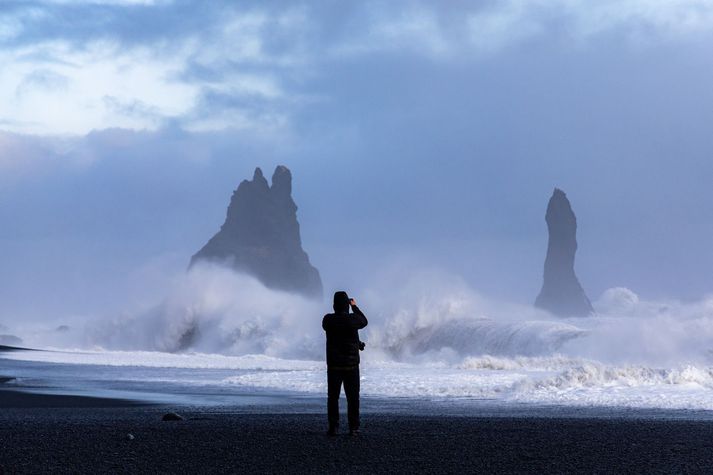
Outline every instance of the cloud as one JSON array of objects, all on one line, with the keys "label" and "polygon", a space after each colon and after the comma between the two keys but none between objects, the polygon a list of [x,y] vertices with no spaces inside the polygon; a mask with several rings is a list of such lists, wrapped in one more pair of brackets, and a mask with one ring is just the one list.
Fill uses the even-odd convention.
[{"label": "cloud", "polygon": [[570,21],[573,36],[586,37],[603,33],[609,30],[620,28],[626,29],[628,36],[636,38],[655,37],[672,38],[709,31],[713,24],[713,4],[707,1],[695,0],[686,0],[674,2],[663,0],[631,0],[623,2],[610,0],[597,2],[562,0],[560,4],[564,17]]},{"label": "cloud", "polygon": [[443,27],[439,23],[438,12],[420,7],[402,10],[389,8],[389,6],[370,3],[361,14],[356,16],[348,22],[347,35],[326,48],[332,55],[338,58],[346,56],[364,55],[376,52],[397,52],[420,55],[433,59],[449,55],[453,46],[450,42]]},{"label": "cloud", "polygon": [[94,5],[117,6],[148,6],[169,5],[173,3],[173,0],[39,0],[39,3],[50,5]]},{"label": "cloud", "polygon": [[[6,66],[0,73],[0,124],[6,130],[23,133],[82,134],[91,130],[115,127],[155,130],[170,122],[179,123],[187,129],[247,128],[262,131],[285,124],[285,111],[278,112],[275,103],[287,107],[299,97],[296,93],[287,98],[278,75],[298,62],[290,53],[267,47],[268,30],[288,30],[303,20],[289,10],[276,14],[226,11],[216,19],[209,15],[202,23],[187,26],[185,31],[173,31],[174,25],[153,31],[142,42],[133,38],[125,23],[133,18],[117,6],[118,2],[111,2],[111,8],[104,11],[109,20],[89,11],[86,16],[95,16],[95,22],[109,22],[110,28],[97,30],[94,24],[84,23],[78,26],[79,32],[33,33],[41,29],[49,32],[67,27],[58,20],[47,20],[59,16],[63,9],[44,10],[38,7],[38,13],[30,17],[25,9],[16,10],[12,22],[14,38],[0,50],[0,59]],[[158,20],[153,9],[148,9],[148,23]],[[167,2],[150,4],[165,12]],[[167,23],[182,21],[183,13],[180,18],[169,18]]]},{"label": "cloud", "polygon": [[526,41],[541,37],[555,38],[564,45],[593,40],[602,35],[611,34],[621,35],[632,42],[674,40],[709,31],[713,25],[713,4],[700,0],[673,2],[662,0],[604,0],[593,2],[586,0],[502,0],[495,2],[451,3],[428,7],[418,2],[391,3],[367,2],[361,12],[353,13],[347,24],[348,35],[339,38],[330,50],[338,56],[394,52],[416,54],[435,60],[473,58],[491,55]]},{"label": "cloud", "polygon": [[[198,93],[198,88],[171,78],[181,69],[180,59],[157,57],[156,52],[146,48],[123,51],[118,44],[99,42],[91,44],[81,51],[71,48],[66,42],[49,42],[23,48],[17,51],[0,53],[0,60],[6,65],[0,73],[1,102],[0,119],[12,124],[5,129],[20,132],[63,134],[81,134],[91,130],[111,127],[144,128],[156,128],[160,123],[160,119],[180,116],[190,109]],[[153,114],[135,114],[135,108],[117,106],[117,104],[145,104],[144,110],[154,110]]]},{"label": "cloud", "polygon": [[363,69],[380,57],[402,58],[409,57],[425,61],[465,63],[497,55],[530,40],[546,39],[550,47],[567,48],[611,36],[639,45],[662,41],[676,41],[707,33],[713,25],[713,4],[699,0],[668,1],[658,0],[509,0],[472,3],[370,2],[342,5],[298,3],[247,5],[225,1],[205,2],[156,0],[39,0],[31,2],[8,2],[0,8],[0,121],[2,129],[22,133],[83,134],[91,130],[115,127],[155,130],[174,122],[189,130],[215,130],[232,128],[266,134],[287,134],[297,113],[321,93],[317,85],[336,67],[348,62],[363,62]]},{"label": "cloud", "polygon": [[[81,163],[76,157],[65,158],[65,153],[82,140],[74,137],[40,136],[27,135],[11,133],[0,130],[0,170],[3,178],[0,184],[0,191],[15,182],[22,182],[22,179],[31,176],[38,180],[49,175],[59,167],[73,167]],[[0,123],[0,129],[4,125]]]},{"label": "cloud", "polygon": [[669,40],[708,31],[713,25],[713,4],[700,0],[686,0],[674,2],[663,0],[602,0],[595,2],[584,0],[505,0],[493,3],[492,7],[472,12],[466,15],[474,43],[481,41],[502,46],[530,37],[558,32],[564,40],[579,39],[589,39],[607,33],[618,33],[627,38],[638,40]]}]

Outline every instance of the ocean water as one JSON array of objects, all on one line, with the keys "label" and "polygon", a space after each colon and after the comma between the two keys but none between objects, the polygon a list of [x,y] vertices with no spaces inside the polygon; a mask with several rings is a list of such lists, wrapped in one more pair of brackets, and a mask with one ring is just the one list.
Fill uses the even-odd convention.
[{"label": "ocean water", "polygon": [[[456,278],[430,273],[413,276],[383,297],[377,289],[360,292],[360,304],[371,322],[361,335],[368,347],[362,354],[362,395],[383,401],[408,399],[447,404],[496,404],[502,407],[542,406],[713,411],[713,299],[692,303],[642,301],[635,293],[623,288],[608,289],[595,303],[597,314],[589,318],[560,319],[526,306],[488,301]],[[59,330],[54,322],[13,329],[28,346],[44,350],[0,353],[0,375],[17,378],[9,383],[42,391],[83,392],[156,401],[167,400],[207,405],[228,402],[232,396],[272,398],[291,397],[322,398],[326,392],[324,336],[319,323],[329,305],[266,289],[250,278],[212,268],[193,271],[159,305],[114,317],[78,318]]]},{"label": "ocean water", "polygon": [[[545,358],[536,357],[502,358],[484,356],[467,358],[458,366],[443,363],[417,364],[369,360],[362,364],[362,395],[382,399],[393,398],[447,402],[452,401],[512,405],[639,408],[713,410],[713,377],[711,369],[689,365],[676,368],[652,368],[644,366],[609,366],[593,361],[570,359],[561,356]],[[284,359],[260,355],[231,356],[197,353],[170,354],[165,352],[54,350],[50,351],[19,351],[0,355],[0,375],[17,378],[10,384],[16,387],[28,387],[38,391],[123,397],[157,402],[168,401],[210,405],[228,403],[230,394],[278,397],[282,395],[293,397],[297,395],[321,397],[327,393],[325,367],[322,361]]]}]

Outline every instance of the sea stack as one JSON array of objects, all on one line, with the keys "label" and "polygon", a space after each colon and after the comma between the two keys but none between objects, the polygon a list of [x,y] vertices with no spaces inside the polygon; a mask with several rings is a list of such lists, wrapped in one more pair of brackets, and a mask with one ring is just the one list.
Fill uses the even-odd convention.
[{"label": "sea stack", "polygon": [[289,291],[315,298],[322,297],[322,283],[318,270],[311,265],[308,256],[302,248],[299,225],[296,214],[297,207],[291,196],[292,178],[290,169],[278,165],[272,177],[272,186],[269,186],[260,168],[256,168],[252,180],[244,180],[234,192],[227,210],[227,217],[219,232],[212,237],[205,246],[192,257],[189,268],[200,261],[208,261],[226,265],[238,271],[254,276],[269,288]]},{"label": "sea stack", "polygon": [[548,248],[544,268],[544,279],[542,289],[535,302],[536,306],[557,315],[565,317],[590,315],[593,311],[590,301],[581,286],[575,274],[574,267],[575,256],[577,249],[576,231],[577,227],[577,220],[566,195],[562,190],[555,188],[547,208],[546,219],[549,235]]}]

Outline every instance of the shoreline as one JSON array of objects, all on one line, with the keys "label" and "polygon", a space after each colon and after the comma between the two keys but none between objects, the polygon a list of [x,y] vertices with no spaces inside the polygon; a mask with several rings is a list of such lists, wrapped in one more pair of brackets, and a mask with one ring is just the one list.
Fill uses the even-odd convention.
[{"label": "shoreline", "polygon": [[[197,396],[191,400],[177,399],[167,394],[165,398],[141,397],[141,393],[133,393],[124,397],[91,392],[73,391],[63,388],[25,386],[12,384],[15,378],[0,376],[0,410],[11,409],[76,408],[116,408],[139,407],[169,408],[178,407],[206,413],[267,414],[321,414],[326,411],[326,395],[264,392],[236,393],[229,396],[223,395],[209,402]],[[377,398],[369,396],[361,396],[361,414],[391,414],[401,416],[424,416],[510,418],[579,419],[674,421],[696,421],[713,423],[713,411],[696,409],[672,409],[605,406],[538,405],[530,404],[507,404],[486,401],[442,400],[411,398]],[[346,400],[342,393],[340,400],[340,411],[346,411]]]},{"label": "shoreline", "polygon": [[[356,438],[346,435],[346,400],[341,397],[342,433],[333,439],[326,436],[326,396],[233,395],[234,404],[195,405],[158,403],[93,395],[61,394],[61,388],[22,386],[12,376],[0,374],[0,473],[163,473],[167,472],[314,473],[563,473],[582,472],[615,473],[707,472],[713,464],[713,411],[534,406],[530,405],[464,404],[460,401],[441,401],[362,398],[362,435]],[[186,418],[182,421],[163,422],[162,415],[173,411]]]},{"label": "shoreline", "polygon": [[[136,400],[91,396],[66,394],[55,394],[43,392],[36,392],[20,387],[15,388],[0,388],[0,409],[42,409],[71,408],[78,409],[101,408],[135,407],[152,405],[149,403]],[[11,379],[0,377],[0,385],[3,379]]]},{"label": "shoreline", "polygon": [[[325,411],[326,394],[265,391],[236,391],[218,394],[169,392],[113,390],[58,386],[34,382],[30,384],[24,383],[22,377],[0,373],[0,409],[43,408],[111,408],[136,407],[187,407],[206,412],[226,411],[236,413],[320,414]],[[494,418],[545,418],[650,420],[713,421],[713,410],[678,408],[660,408],[617,406],[598,406],[512,403],[490,400],[447,398],[440,399],[428,398],[375,397],[361,395],[361,413],[385,413],[406,416],[420,415],[429,416],[470,417],[475,415]],[[345,411],[346,401],[342,393],[339,406]]]},{"label": "shoreline", "polygon": [[[696,371],[685,377],[675,370],[633,367],[633,381],[624,367],[622,380],[615,376],[610,386],[606,367],[601,380],[590,380],[587,368],[566,365],[555,370],[515,370],[492,368],[471,370],[454,366],[443,370],[417,366],[399,367],[377,365],[364,370],[362,397],[366,408],[407,413],[426,411],[432,414],[502,413],[529,416],[534,412],[577,417],[583,412],[586,416],[669,417],[713,420],[713,395],[705,382],[694,386],[686,384],[690,376],[695,383]],[[322,404],[326,376],[315,361],[260,359],[260,355],[229,356],[214,354],[187,354],[128,352],[94,352],[47,350],[22,351],[16,347],[0,347],[0,387],[35,392],[145,401],[150,403],[204,406],[240,405],[263,402],[269,406],[282,405],[286,400],[299,406]],[[708,370],[700,367],[704,378]],[[17,379],[3,382],[2,377]],[[622,368],[613,367],[613,375]]]},{"label": "shoreline", "polygon": [[18,347],[6,345],[0,345],[0,353],[4,352],[23,351],[43,351],[30,348]]}]

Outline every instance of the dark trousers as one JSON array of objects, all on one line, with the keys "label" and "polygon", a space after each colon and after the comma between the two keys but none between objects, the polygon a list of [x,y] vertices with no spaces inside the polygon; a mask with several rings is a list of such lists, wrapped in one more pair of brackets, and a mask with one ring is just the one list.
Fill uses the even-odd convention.
[{"label": "dark trousers", "polygon": [[359,429],[359,401],[360,379],[358,365],[355,369],[343,370],[345,369],[328,369],[328,418],[330,427],[337,427],[339,424],[339,400],[342,383],[344,386],[348,408],[348,415],[349,429]]}]

